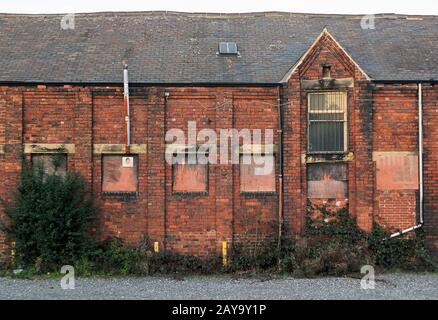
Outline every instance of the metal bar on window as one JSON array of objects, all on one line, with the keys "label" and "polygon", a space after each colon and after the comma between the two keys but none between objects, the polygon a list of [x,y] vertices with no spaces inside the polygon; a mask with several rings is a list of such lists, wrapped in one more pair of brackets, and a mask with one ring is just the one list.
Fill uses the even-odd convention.
[{"label": "metal bar on window", "polygon": [[309,93],[307,101],[308,103],[308,148],[309,152],[345,152],[347,149],[347,97],[346,92],[320,92],[316,93]]}]

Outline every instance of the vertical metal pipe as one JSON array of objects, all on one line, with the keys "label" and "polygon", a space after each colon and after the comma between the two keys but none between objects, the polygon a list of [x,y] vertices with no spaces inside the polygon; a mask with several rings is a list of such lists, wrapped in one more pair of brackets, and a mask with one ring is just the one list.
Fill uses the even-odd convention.
[{"label": "vertical metal pipe", "polygon": [[[278,167],[279,175],[278,174],[279,179],[278,205],[278,248],[279,260],[280,258],[281,242],[282,238],[283,220],[283,152],[282,154],[283,146],[283,136],[282,125],[283,127],[282,118],[282,111],[281,96],[280,87],[278,87],[277,91],[278,119],[278,158],[279,168]],[[279,267],[280,265],[280,259],[279,261]]]},{"label": "vertical metal pipe", "polygon": [[419,131],[419,174],[419,214],[420,224],[422,225],[424,221],[423,216],[424,189],[423,164],[423,108],[422,89],[422,85],[420,82],[418,85],[418,107],[419,117],[418,121]]},{"label": "vertical metal pipe", "polygon": [[129,91],[128,65],[126,63],[124,66],[123,78],[124,82],[124,108],[125,112],[126,132],[126,153],[129,153],[129,149],[131,144],[131,133],[130,112]]}]

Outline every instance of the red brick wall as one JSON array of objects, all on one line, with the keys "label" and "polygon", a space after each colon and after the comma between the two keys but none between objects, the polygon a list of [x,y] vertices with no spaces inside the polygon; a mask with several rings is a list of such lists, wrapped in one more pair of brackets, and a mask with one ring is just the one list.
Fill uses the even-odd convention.
[{"label": "red brick wall", "polygon": [[[274,129],[275,141],[277,145],[277,88],[131,88],[132,127],[132,142],[136,144],[147,144],[147,154],[139,154],[139,172],[138,195],[129,197],[102,194],[102,155],[93,153],[93,144],[123,144],[125,140],[123,113],[122,88],[80,87],[30,87],[5,88],[0,95],[0,112],[4,138],[7,144],[6,154],[0,156],[2,174],[5,178],[0,186],[1,196],[10,201],[11,192],[18,181],[22,143],[75,143],[76,153],[68,155],[68,168],[80,172],[88,183],[89,191],[99,208],[97,222],[93,229],[103,237],[118,236],[134,244],[144,235],[148,235],[152,241],[159,241],[160,247],[188,254],[207,255],[220,252],[222,240],[227,240],[230,247],[234,240],[242,242],[255,237],[262,239],[273,236],[272,227],[277,220],[277,193],[259,194],[240,194],[240,182],[239,165],[209,165],[208,194],[176,194],[172,192],[171,166],[164,163],[164,131],[171,128],[186,129],[188,120],[195,120],[199,130],[206,128],[214,129],[219,134],[219,129],[224,128]],[[260,214],[260,220],[257,224],[255,216]],[[165,92],[169,92],[169,99],[165,100]],[[0,243],[5,244],[3,237]],[[241,222],[246,219],[245,225]]]},{"label": "red brick wall", "polygon": [[283,157],[284,161],[283,170],[284,196],[284,219],[285,231],[288,236],[294,236],[301,233],[304,225],[306,206],[306,195],[304,191],[306,187],[305,176],[306,176],[305,167],[301,160],[301,156],[307,146],[302,145],[303,141],[301,125],[306,122],[306,115],[301,104],[301,96],[300,81],[297,74],[293,74],[288,82],[288,86],[282,90],[283,134]]},{"label": "red brick wall", "polygon": [[417,85],[387,85],[377,85],[375,89],[373,105],[374,117],[374,135],[373,139],[374,149],[380,151],[418,151],[418,116],[417,93]]},{"label": "red brick wall", "polygon": [[[302,231],[304,226],[306,209],[308,203],[306,195],[307,183],[306,163],[302,160],[307,156],[307,91],[301,87],[301,80],[318,80],[322,78],[322,65],[331,65],[331,78],[354,78],[354,87],[347,90],[348,97],[349,137],[348,151],[354,154],[353,159],[345,160],[348,165],[348,202],[351,214],[357,216],[359,225],[366,230],[371,230],[373,215],[373,187],[374,179],[372,159],[372,89],[369,82],[362,73],[331,38],[330,36],[324,35],[308,54],[303,62],[291,76],[283,93],[285,102],[284,113],[284,159],[285,209],[284,213],[287,226],[292,234],[299,235]],[[347,204],[346,199],[322,199],[329,202]],[[321,199],[314,200],[315,204],[321,203]]]},{"label": "red brick wall", "polygon": [[5,97],[3,96],[1,96],[0,101],[0,144],[5,144],[6,140],[5,132],[6,126],[6,108],[7,102]]},{"label": "red brick wall", "polygon": [[[373,105],[374,116],[374,126],[373,145],[374,151],[395,152],[418,152],[418,114],[417,85],[377,85],[375,89]],[[375,221],[393,231],[398,230],[402,230],[416,225],[418,185],[413,189],[400,189],[398,186],[394,185],[394,181],[388,181],[382,188],[376,179],[375,198]],[[395,158],[395,161],[401,161],[403,156]],[[388,170],[395,170],[396,168],[390,166]],[[399,169],[408,171],[407,167]]]},{"label": "red brick wall", "polygon": [[[276,238],[278,228],[277,226],[278,220],[278,192],[256,193],[247,193],[241,192],[240,183],[240,165],[234,165],[234,225],[233,232],[236,243],[242,245],[246,243],[264,243],[265,240],[271,240]],[[238,92],[234,94],[234,127],[240,130],[246,128],[251,130],[263,128],[273,130],[274,143],[278,145],[278,134],[277,130],[278,124],[278,106],[277,104],[278,94],[276,90],[266,91],[254,94],[250,93]],[[274,155],[276,164],[275,169],[278,176],[278,158]],[[276,191],[278,191],[278,179],[276,179]],[[263,144],[265,137],[263,133],[262,139]]]},{"label": "red brick wall", "polygon": [[[180,193],[176,194],[172,192],[172,173],[170,165],[166,165],[166,243],[169,249],[185,253],[210,254],[220,251],[222,241],[226,240],[230,244],[254,239],[256,231],[261,239],[272,235],[272,229],[268,227],[270,222],[278,220],[276,208],[278,202],[276,194],[241,194],[239,186],[240,177],[239,172],[239,165],[225,164],[208,165],[208,194],[202,194]],[[174,128],[182,128],[186,133],[188,121],[196,121],[198,131],[207,128],[215,130],[219,138],[221,129],[263,129],[268,128],[275,129],[277,125],[277,91],[273,89],[180,89],[172,88],[167,90],[170,95],[167,103],[166,124],[166,130]],[[255,218],[260,214],[260,222]]]},{"label": "red brick wall", "polygon": [[[93,154],[93,191],[99,211],[98,224],[103,239],[109,236],[122,238],[131,243],[137,243],[147,232],[148,225],[147,212],[147,192],[149,185],[146,174],[148,166],[147,154],[138,154],[138,191],[136,196],[110,195],[102,193],[102,155]],[[120,89],[111,91],[106,90],[100,91],[96,90],[93,94],[92,106],[93,132],[92,141],[97,144],[124,144],[126,140],[126,129],[123,110],[123,93]],[[147,92],[138,92],[134,91],[130,99],[132,122],[131,140],[133,144],[147,144],[147,131],[149,127],[147,120],[148,112],[147,107],[148,97]]]},{"label": "red brick wall", "polygon": [[438,257],[438,138],[438,86],[424,85],[423,93],[424,141],[424,186],[425,190],[424,199],[424,211],[426,236],[430,247],[433,251],[436,257]]},{"label": "red brick wall", "polygon": [[61,142],[68,143],[72,143],[74,136],[74,128],[75,96],[75,92],[57,91],[50,92],[44,91],[38,91],[34,92],[25,92],[23,96],[24,110],[24,143],[57,143]]},{"label": "red brick wall", "polygon": [[[144,235],[160,243],[160,247],[188,254],[208,255],[220,252],[222,240],[228,241],[229,245],[245,243],[258,237],[262,239],[276,236],[275,225],[278,221],[278,180],[276,193],[256,194],[241,194],[239,165],[208,165],[208,194],[176,194],[172,192],[172,167],[164,162],[165,132],[172,127],[185,129],[189,120],[197,121],[198,131],[209,127],[218,133],[221,128],[275,129],[274,143],[278,144],[277,120],[278,89],[274,87],[259,88],[253,87],[156,87],[132,88],[131,96],[132,116],[132,143],[147,144],[147,153],[139,155],[139,192],[134,198],[101,194],[101,155],[93,153],[93,144],[104,143],[123,144],[125,140],[124,132],[122,87],[26,87],[0,87],[0,143],[6,142],[6,154],[0,154],[0,196],[9,202],[18,178],[23,142],[44,143],[74,143],[76,152],[69,155],[69,166],[82,174],[89,183],[89,190],[100,208],[96,225],[103,237],[118,236],[134,244]],[[331,64],[333,77],[354,79],[354,87],[349,89],[349,150],[355,156],[348,160],[348,201],[351,213],[356,216],[361,227],[369,231],[374,219],[390,227],[405,227],[416,221],[412,212],[416,211],[415,190],[379,192],[376,187],[372,151],[417,151],[416,92],[414,87],[381,85],[374,90],[357,67],[345,55],[330,38],[324,38],[280,91],[283,108],[284,169],[284,219],[288,236],[297,235],[302,231],[307,208],[306,183],[306,163],[302,161],[307,151],[307,138],[306,93],[301,87],[301,79],[313,80],[321,77],[322,64]],[[431,86],[424,87],[425,198],[425,226],[430,244],[436,248],[438,241],[438,213],[436,201],[438,197],[438,143],[436,138],[438,127],[438,90]],[[342,205],[346,202],[341,199],[326,199],[330,205]],[[0,236],[0,251],[5,251],[6,239]]]},{"label": "red brick wall", "polygon": [[[172,189],[172,165],[166,164],[166,244],[169,249],[184,253],[198,252],[202,255],[210,255],[216,252],[216,217],[217,213],[215,204],[216,188],[215,178],[216,172],[214,166],[208,164],[208,190],[206,194],[192,193],[175,194]],[[166,130],[173,129],[182,129],[188,140],[188,121],[196,121],[197,131],[207,128],[216,129],[215,91],[206,89],[196,90],[169,90],[170,95],[167,103],[166,124]],[[204,142],[198,140],[199,144]]]},{"label": "red brick wall", "polygon": [[[6,112],[7,100],[5,96],[4,90],[5,89],[1,88],[2,91],[0,95],[0,145],[4,145],[6,141],[5,130],[6,132]],[[0,231],[0,261],[2,260],[2,256],[6,251],[7,253],[6,240],[4,236]],[[6,176],[5,168],[5,155],[0,153],[0,175],[3,180]],[[4,183],[0,183],[0,198],[4,197],[6,193],[6,187]],[[3,217],[3,211],[2,204],[0,201],[0,219],[4,218]]]},{"label": "red brick wall", "polygon": [[[6,143],[5,154],[0,155],[0,173],[2,178],[0,186],[0,196],[7,204],[12,200],[12,195],[11,191],[15,188],[18,180],[18,176],[21,166],[21,161],[23,138],[22,140],[23,124],[23,96],[21,88],[16,88],[0,87],[0,103],[4,116],[2,120],[4,128],[4,134]],[[8,248],[9,243],[7,239],[0,232],[0,256],[9,254]],[[0,206],[0,218],[5,218],[2,208]]]}]

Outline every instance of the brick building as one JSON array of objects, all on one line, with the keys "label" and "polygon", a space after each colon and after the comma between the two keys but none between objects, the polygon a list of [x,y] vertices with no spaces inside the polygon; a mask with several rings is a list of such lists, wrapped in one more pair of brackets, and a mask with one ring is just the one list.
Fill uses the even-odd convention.
[{"label": "brick building", "polygon": [[[8,201],[17,182],[22,158],[45,161],[49,155],[63,149],[65,163],[58,170],[74,170],[83,175],[99,208],[97,227],[104,237],[117,236],[135,244],[145,234],[161,248],[189,254],[208,255],[220,252],[223,240],[231,245],[256,237],[276,236],[278,222],[282,220],[287,237],[300,235],[308,215],[317,223],[324,223],[316,207],[323,206],[335,211],[347,205],[362,229],[369,231],[375,221],[395,232],[416,226],[425,228],[430,247],[438,253],[438,66],[438,17],[427,16],[376,15],[373,28],[363,28],[362,16],[322,15],[278,13],[230,14],[195,14],[160,12],[78,14],[74,16],[50,15],[0,15],[0,197]],[[272,154],[275,161],[274,173],[262,176],[254,175],[255,164],[168,164],[165,160],[165,134],[172,128],[187,130],[189,121],[196,121],[197,129],[272,129],[274,133]],[[131,140],[128,154],[124,102],[123,61],[129,65]],[[267,146],[242,144],[239,154],[252,153]],[[7,252],[8,241],[0,235],[0,251]],[[192,145],[183,146],[188,153]]]}]

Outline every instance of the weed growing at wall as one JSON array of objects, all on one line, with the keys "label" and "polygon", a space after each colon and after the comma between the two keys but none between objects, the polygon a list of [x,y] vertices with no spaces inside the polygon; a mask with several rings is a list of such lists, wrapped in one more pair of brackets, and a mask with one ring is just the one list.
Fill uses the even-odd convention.
[{"label": "weed growing at wall", "polygon": [[274,272],[278,271],[299,276],[311,277],[328,275],[335,276],[350,274],[358,274],[363,265],[372,265],[381,271],[388,270],[427,271],[438,271],[438,266],[429,255],[426,249],[424,238],[424,233],[420,230],[407,236],[389,239],[390,234],[377,224],[373,226],[373,231],[369,234],[361,230],[357,225],[355,218],[350,215],[347,207],[334,213],[321,208],[323,215],[329,217],[324,223],[315,225],[309,216],[306,222],[305,231],[303,236],[293,241],[283,238],[279,251],[275,238],[261,246],[262,249],[255,255],[249,250],[252,246],[236,246],[233,251],[231,271],[250,271],[254,272],[265,271]]},{"label": "weed growing at wall", "polygon": [[78,259],[74,264],[77,274],[83,276],[89,276],[94,274],[111,275],[136,275],[141,276],[159,274],[186,274],[190,273],[199,274],[208,274],[217,273],[222,271],[221,261],[220,257],[201,258],[193,256],[185,256],[165,251],[154,253],[146,237],[137,245],[128,245],[118,238],[111,238],[99,244],[85,256]]},{"label": "weed growing at wall", "polygon": [[307,219],[305,237],[295,242],[295,258],[302,273],[306,275],[315,275],[322,274],[335,275],[359,272],[361,266],[367,264],[372,265],[381,270],[390,270],[396,269],[414,271],[429,271],[438,270],[437,266],[429,255],[426,248],[423,231],[419,230],[408,235],[396,238],[389,238],[390,234],[377,224],[373,226],[372,232],[368,234],[362,231],[357,225],[355,218],[350,215],[346,207],[331,215],[335,218],[329,220],[324,225],[315,227],[310,219]]},{"label": "weed growing at wall", "polygon": [[373,254],[375,264],[383,268],[395,268],[412,271],[438,271],[438,265],[429,254],[426,247],[424,230],[420,229],[415,232],[403,237],[393,238],[389,238],[390,234],[378,225],[375,225],[371,234],[368,235],[368,242],[369,248]]}]

